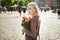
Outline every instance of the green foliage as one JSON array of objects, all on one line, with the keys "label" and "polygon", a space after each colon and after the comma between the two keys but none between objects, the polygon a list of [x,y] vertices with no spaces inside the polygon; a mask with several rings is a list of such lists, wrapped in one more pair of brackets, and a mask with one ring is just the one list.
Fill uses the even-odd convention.
[{"label": "green foliage", "polygon": [[[2,6],[10,6],[15,4],[15,0],[2,0]],[[19,6],[27,6],[28,3],[34,1],[32,0],[17,0],[17,1],[19,4]]]},{"label": "green foliage", "polygon": [[21,0],[19,3],[19,6],[24,6],[25,2],[26,1]]},{"label": "green foliage", "polygon": [[27,6],[28,2],[29,1],[25,1],[25,5]]},{"label": "green foliage", "polygon": [[22,20],[22,25],[25,29],[29,29],[30,27],[30,22],[26,22],[25,20]]},{"label": "green foliage", "polygon": [[28,3],[34,1],[32,0],[20,0],[19,2],[19,6],[27,6]]},{"label": "green foliage", "polygon": [[14,0],[11,0],[13,5],[14,1]]},{"label": "green foliage", "polygon": [[34,0],[29,0],[27,1],[32,2]]},{"label": "green foliage", "polygon": [[12,1],[10,0],[2,0],[2,6],[11,6],[12,5]]},{"label": "green foliage", "polygon": [[22,0],[19,2],[19,6],[27,6],[28,2],[29,1]]}]

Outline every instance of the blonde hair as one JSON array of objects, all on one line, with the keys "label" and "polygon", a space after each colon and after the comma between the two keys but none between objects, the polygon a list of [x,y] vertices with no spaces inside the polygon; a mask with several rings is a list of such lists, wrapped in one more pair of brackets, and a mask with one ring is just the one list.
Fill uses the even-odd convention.
[{"label": "blonde hair", "polygon": [[[27,7],[31,6],[32,7],[37,11],[35,11],[39,16],[39,9],[37,3],[33,2],[30,2],[27,6]],[[35,14],[35,13],[34,12],[34,14]]]}]

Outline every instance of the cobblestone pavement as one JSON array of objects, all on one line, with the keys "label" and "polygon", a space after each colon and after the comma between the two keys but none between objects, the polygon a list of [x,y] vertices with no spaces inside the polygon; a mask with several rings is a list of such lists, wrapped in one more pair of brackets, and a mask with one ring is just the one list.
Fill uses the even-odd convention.
[{"label": "cobblestone pavement", "polygon": [[10,13],[7,12],[6,14],[4,13],[0,14],[0,40],[24,40],[24,35],[22,35],[22,31],[21,30],[22,28],[20,24],[21,20],[20,22],[21,18],[18,12],[14,12]]},{"label": "cobblestone pavement", "polygon": [[47,13],[42,12],[41,17],[41,21],[40,34],[41,38],[39,39],[44,40],[60,40],[60,19],[57,18],[57,13],[53,13],[50,11],[45,12]]},{"label": "cobblestone pavement", "polygon": [[[17,12],[8,13],[8,11],[5,15],[5,13],[0,14],[0,40],[25,40],[24,35],[22,35],[22,31],[21,30],[22,28],[20,24],[21,22],[21,18],[18,12],[16,11]],[[50,12],[52,11],[48,11],[45,13],[46,12],[42,12],[40,16],[41,20],[40,33],[40,40],[60,40],[60,19],[57,18],[57,14],[55,13]],[[37,39],[39,40],[39,38]]]}]

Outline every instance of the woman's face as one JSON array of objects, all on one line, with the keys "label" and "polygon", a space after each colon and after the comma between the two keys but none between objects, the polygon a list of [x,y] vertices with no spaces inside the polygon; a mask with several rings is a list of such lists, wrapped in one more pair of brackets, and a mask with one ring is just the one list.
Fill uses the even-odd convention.
[{"label": "woman's face", "polygon": [[27,8],[28,13],[32,15],[35,11],[35,9],[33,7],[29,6]]}]

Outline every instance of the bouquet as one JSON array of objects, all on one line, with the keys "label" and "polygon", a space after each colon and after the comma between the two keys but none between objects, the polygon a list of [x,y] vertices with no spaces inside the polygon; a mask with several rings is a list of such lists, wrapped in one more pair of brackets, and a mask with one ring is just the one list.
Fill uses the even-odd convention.
[{"label": "bouquet", "polygon": [[29,29],[30,27],[30,18],[28,18],[25,16],[21,17],[23,18],[22,23],[22,27],[26,29]]}]

